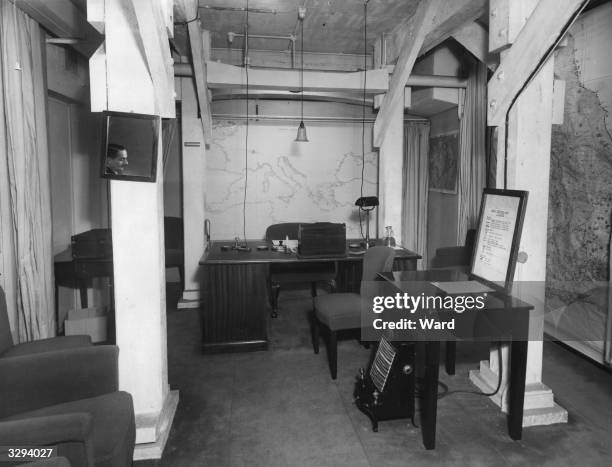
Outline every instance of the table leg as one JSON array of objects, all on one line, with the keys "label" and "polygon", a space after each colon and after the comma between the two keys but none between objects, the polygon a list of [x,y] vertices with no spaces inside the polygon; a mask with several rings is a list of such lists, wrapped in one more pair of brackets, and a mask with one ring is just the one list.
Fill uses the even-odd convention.
[{"label": "table leg", "polygon": [[81,308],[88,308],[87,286],[87,285],[86,281],[81,279],[78,283],[80,294]]},{"label": "table leg", "polygon": [[446,341],[445,348],[445,354],[446,352],[445,361],[445,370],[448,375],[455,375],[456,349],[456,342],[452,341]]},{"label": "table leg", "polygon": [[55,313],[55,318],[56,336],[60,334],[59,312],[59,298],[58,296],[59,292],[59,288],[56,282],[55,287],[55,295],[54,299]]},{"label": "table leg", "polygon": [[509,402],[508,426],[510,437],[515,440],[520,440],[522,436],[522,429],[526,373],[528,341],[515,341],[511,343],[511,349]]},{"label": "table leg", "polygon": [[440,342],[426,342],[425,347],[425,367],[424,390],[421,411],[421,421],[423,442],[426,449],[430,450],[435,448],[438,385],[440,354]]}]

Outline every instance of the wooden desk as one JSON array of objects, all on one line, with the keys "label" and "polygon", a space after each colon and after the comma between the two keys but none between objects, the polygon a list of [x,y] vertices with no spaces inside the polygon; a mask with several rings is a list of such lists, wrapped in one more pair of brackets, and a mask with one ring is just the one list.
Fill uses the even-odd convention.
[{"label": "wooden desk", "polygon": [[[297,265],[315,262],[337,262],[337,287],[339,291],[358,291],[361,278],[363,254],[337,258],[299,259],[296,255],[272,250],[257,251],[257,245],[266,245],[266,241],[248,241],[252,251],[246,252],[233,250],[221,251],[221,245],[232,245],[233,241],[215,241],[198,262],[202,267],[202,331],[204,351],[261,350],[268,348],[268,318],[270,310],[269,289],[269,268],[271,264],[292,263]],[[397,249],[394,265],[394,269],[401,270],[416,269],[416,261],[421,258],[418,254],[404,249]]]},{"label": "wooden desk", "polygon": [[113,263],[112,258],[73,258],[71,249],[69,248],[54,256],[55,294],[55,311],[57,332],[60,333],[61,329],[59,321],[58,298],[58,287],[61,286],[72,288],[78,288],[80,293],[81,308],[88,308],[87,288],[91,286],[91,279],[99,277],[109,277],[112,285],[113,271]]},{"label": "wooden desk", "polygon": [[[495,293],[488,293],[482,310],[471,310],[481,333],[471,339],[467,334],[446,336],[447,343],[459,340],[481,340],[478,336],[487,336],[486,340],[505,341],[511,343],[509,386],[508,428],[511,439],[520,440],[522,436],[522,429],[529,321],[529,312],[533,306],[511,296]],[[421,423],[423,442],[427,450],[435,448],[438,384],[440,357],[440,340],[424,342],[425,362],[424,388],[422,406],[422,419]],[[380,278],[392,285],[395,290],[415,296],[424,293],[428,295],[440,295],[439,289],[428,283],[432,281],[449,281],[466,279],[459,271],[443,270],[432,270],[430,271],[405,271],[379,274]]]}]

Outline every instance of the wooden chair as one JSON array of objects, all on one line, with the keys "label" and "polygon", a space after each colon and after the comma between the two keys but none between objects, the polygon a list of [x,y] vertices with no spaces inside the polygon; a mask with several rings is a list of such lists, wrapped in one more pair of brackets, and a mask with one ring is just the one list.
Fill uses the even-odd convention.
[{"label": "wooden chair", "polygon": [[[313,299],[317,296],[317,282],[323,282],[328,283],[332,289],[335,289],[336,267],[336,262],[325,262],[305,262],[299,265],[291,264],[272,264],[270,270],[270,294],[272,310],[271,316],[275,318],[278,314],[278,299],[280,292],[281,284],[286,283],[310,283],[311,289],[311,295]],[[290,239],[294,240],[298,239],[298,232],[300,223],[282,223],[270,225],[267,229],[265,235],[266,241]]]},{"label": "wooden chair", "polygon": [[360,293],[334,293],[316,297],[314,301],[314,307],[311,325],[313,349],[315,354],[319,354],[320,327],[323,328],[327,337],[327,344],[329,365],[332,379],[337,379],[337,342],[338,332],[342,330],[357,329],[361,327],[362,295],[365,291],[366,286],[365,282],[375,280],[378,272],[387,272],[392,270],[395,251],[391,247],[377,246],[367,250],[364,256]]},{"label": "wooden chair", "polygon": [[[431,269],[451,269],[468,272],[470,268],[473,250],[475,242],[476,232],[475,228],[467,231],[467,232],[464,246],[441,247],[436,249],[435,255],[431,261]],[[456,349],[456,342],[448,340],[445,344],[445,371],[450,375],[455,375]]]}]

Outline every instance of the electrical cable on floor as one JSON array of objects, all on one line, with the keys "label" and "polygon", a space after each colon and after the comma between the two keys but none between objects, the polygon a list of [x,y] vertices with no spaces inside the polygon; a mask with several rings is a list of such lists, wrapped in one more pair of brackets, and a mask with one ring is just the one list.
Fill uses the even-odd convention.
[{"label": "electrical cable on floor", "polygon": [[504,139],[504,169],[503,188],[507,190],[508,168],[508,140],[509,118],[510,112],[518,98],[555,51],[557,47],[564,37],[567,32],[587,6],[590,0],[584,0],[580,7],[568,21],[562,29],[557,38],[538,63],[523,85],[515,95],[510,104],[506,112],[504,126],[505,130]]},{"label": "electrical cable on floor", "polygon": [[[501,342],[496,344],[497,348],[498,360],[498,380],[497,385],[494,391],[486,393],[481,391],[467,390],[454,390],[450,391],[447,385],[439,380],[438,385],[443,388],[443,392],[437,394],[437,399],[442,399],[450,395],[459,393],[472,394],[480,396],[490,397],[496,395],[499,391],[501,389],[503,377],[502,353]],[[415,389],[416,397],[423,397],[422,387],[423,383],[423,378],[417,378],[417,386]]]}]

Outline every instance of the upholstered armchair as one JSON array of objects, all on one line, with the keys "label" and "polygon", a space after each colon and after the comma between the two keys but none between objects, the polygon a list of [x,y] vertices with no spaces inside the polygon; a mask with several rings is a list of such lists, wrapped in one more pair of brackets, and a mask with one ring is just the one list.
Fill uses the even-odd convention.
[{"label": "upholstered armchair", "polygon": [[0,286],[0,358],[11,357],[34,354],[44,352],[74,348],[92,345],[91,339],[89,335],[64,336],[45,339],[18,344],[14,344],[9,324],[5,294]]},{"label": "upholstered armchair", "polygon": [[134,411],[131,394],[118,390],[118,347],[105,345],[77,348],[12,357],[0,358],[0,445],[57,446],[58,454],[67,458],[72,466],[125,467],[132,465],[135,436],[135,424]]}]

